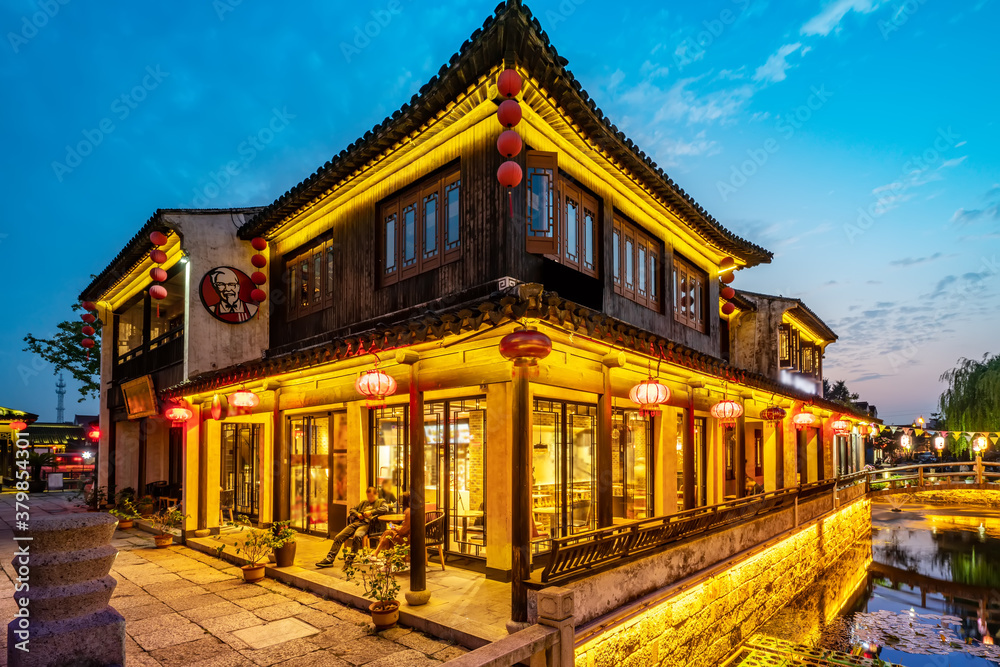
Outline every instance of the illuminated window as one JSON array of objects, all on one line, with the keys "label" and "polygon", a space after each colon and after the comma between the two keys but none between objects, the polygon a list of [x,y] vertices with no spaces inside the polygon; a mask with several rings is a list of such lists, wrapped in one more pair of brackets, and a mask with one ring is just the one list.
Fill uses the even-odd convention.
[{"label": "illuminated window", "polygon": [[790,341],[790,325],[786,324],[781,324],[779,328],[779,367],[786,368],[791,366]]},{"label": "illuminated window", "polygon": [[543,254],[554,254],[557,250],[558,239],[556,232],[556,209],[554,205],[557,164],[556,154],[529,150],[526,157],[527,163],[527,208],[526,213],[527,235],[526,247],[529,252]]},{"label": "illuminated window", "polygon": [[673,286],[675,319],[685,325],[702,332],[706,331],[705,313],[706,309],[706,287],[707,281],[706,274],[675,255],[674,260],[674,277]]},{"label": "illuminated window", "polygon": [[458,171],[453,171],[444,176],[436,176],[426,179],[380,205],[382,268],[382,285],[386,286],[434,268],[458,258],[460,253],[461,185]]},{"label": "illuminated window", "polygon": [[661,247],[660,243],[637,226],[616,216],[613,223],[612,242],[612,262],[615,292],[656,311],[660,311],[659,289],[658,285]]}]

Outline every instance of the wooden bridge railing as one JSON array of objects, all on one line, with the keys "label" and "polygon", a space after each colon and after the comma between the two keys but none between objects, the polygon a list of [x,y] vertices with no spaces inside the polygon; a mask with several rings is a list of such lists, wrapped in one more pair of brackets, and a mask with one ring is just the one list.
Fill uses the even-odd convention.
[{"label": "wooden bridge railing", "polygon": [[[833,479],[820,481],[658,517],[624,523],[551,540],[549,560],[540,577],[542,584],[548,584],[570,581],[620,561],[656,551],[679,540],[754,518],[826,494],[840,493],[842,501],[847,502],[871,492],[884,484],[892,488],[922,488],[951,483],[996,484],[1000,490],[1000,463],[976,461],[971,463],[944,463],[916,464],[880,470],[862,471]],[[956,467],[964,467],[970,470],[947,470]],[[851,488],[864,484],[864,489]]]}]

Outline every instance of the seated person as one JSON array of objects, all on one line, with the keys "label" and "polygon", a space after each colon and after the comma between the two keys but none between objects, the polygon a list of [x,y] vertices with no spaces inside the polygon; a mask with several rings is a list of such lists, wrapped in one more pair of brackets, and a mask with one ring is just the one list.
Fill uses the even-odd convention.
[{"label": "seated person", "polygon": [[382,550],[390,549],[394,546],[401,545],[409,543],[410,529],[410,496],[408,492],[405,492],[400,495],[400,505],[403,510],[404,519],[398,527],[387,530],[381,537],[377,547],[372,556],[377,557]]},{"label": "seated person", "polygon": [[392,490],[392,485],[391,480],[386,478],[381,481],[378,497],[383,500],[384,504],[391,510],[395,508],[396,502],[396,497]]},{"label": "seated person", "polygon": [[378,496],[375,486],[369,486],[366,491],[366,500],[350,510],[348,518],[348,525],[335,536],[332,547],[325,559],[317,563],[316,566],[322,568],[330,567],[334,564],[341,547],[348,539],[352,539],[352,552],[345,555],[345,566],[349,566],[353,561],[355,555],[359,552],[372,525],[378,521],[378,517],[388,512],[388,508]]}]

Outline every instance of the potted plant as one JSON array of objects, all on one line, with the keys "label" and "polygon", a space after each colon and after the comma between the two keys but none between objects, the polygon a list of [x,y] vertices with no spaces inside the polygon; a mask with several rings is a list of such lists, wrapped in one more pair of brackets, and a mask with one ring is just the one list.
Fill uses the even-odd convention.
[{"label": "potted plant", "polygon": [[116,516],[119,520],[118,528],[123,530],[132,528],[134,524],[134,520],[140,516],[136,509],[130,500],[126,499],[117,503],[115,508],[110,510],[110,514]]},{"label": "potted plant", "polygon": [[101,510],[107,502],[107,492],[104,486],[96,486],[96,482],[90,492],[84,492],[84,505],[89,512],[96,512]]},{"label": "potted plant", "polygon": [[155,503],[153,497],[148,495],[139,499],[135,506],[141,516],[148,517],[152,515],[154,511]]},{"label": "potted plant", "polygon": [[365,550],[351,563],[345,566],[346,579],[364,587],[364,596],[374,600],[369,607],[375,627],[377,631],[388,629],[398,622],[400,603],[396,598],[401,588],[393,573],[406,567],[406,562],[409,552],[409,545],[396,545],[392,549],[384,550],[379,557],[373,557],[371,551]]},{"label": "potted plant", "polygon": [[49,452],[40,453],[32,452],[28,456],[28,465],[30,472],[30,479],[28,483],[28,487],[29,493],[37,493],[46,491],[47,483],[43,476],[42,468],[53,466],[55,460],[55,455]]},{"label": "potted plant", "polygon": [[247,516],[241,514],[236,521],[228,524],[238,528],[242,534],[237,540],[235,553],[247,559],[247,564],[241,567],[244,581],[253,582],[264,578],[265,570],[264,562],[273,549],[274,539],[271,530],[265,530],[254,528]]},{"label": "potted plant", "polygon": [[272,524],[271,528],[273,543],[274,556],[277,567],[289,567],[293,565],[296,551],[295,531],[290,528],[290,521],[280,521]]},{"label": "potted plant", "polygon": [[170,508],[156,513],[150,519],[152,524],[158,531],[154,536],[154,540],[157,548],[165,548],[171,545],[173,538],[173,534],[168,532],[181,524],[182,520],[188,516],[175,508]]},{"label": "potted plant", "polygon": [[135,491],[133,487],[125,487],[118,492],[116,496],[116,505],[121,504],[126,501],[133,502],[133,504],[136,499]]}]

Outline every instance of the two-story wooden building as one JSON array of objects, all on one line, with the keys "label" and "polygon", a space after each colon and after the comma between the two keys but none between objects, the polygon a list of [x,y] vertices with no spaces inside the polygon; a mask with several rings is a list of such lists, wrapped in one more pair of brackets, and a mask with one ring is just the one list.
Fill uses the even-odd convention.
[{"label": "two-story wooden building", "polygon": [[[731,262],[739,272],[771,260],[771,253],[727,230],[613,125],[583,90],[525,7],[511,0],[498,10],[409,102],[263,210],[246,212],[230,257],[184,271],[184,371],[147,363],[155,350],[145,241],[150,231],[176,232],[177,253],[208,259],[170,214],[157,214],[116,261],[124,277],[102,276],[84,293],[118,323],[107,341],[101,423],[109,423],[118,485],[165,476],[176,440],[187,531],[218,529],[222,502],[262,523],[289,518],[297,529],[321,535],[337,532],[367,485],[387,481],[398,490],[422,491],[424,504],[414,511],[445,513],[445,549],[452,561],[503,581],[524,576],[523,552],[543,563],[551,538],[705,505],[834,475],[833,420],[862,418],[780,378],[779,330],[814,332],[820,345],[815,365],[833,334],[793,308],[775,309],[768,326],[754,329],[776,353],[764,366],[743,357],[740,319],[757,304],[752,294],[733,295],[734,313],[722,314],[721,280]],[[245,264],[266,240],[270,319],[259,318],[249,339],[242,323],[208,322],[212,328],[190,329],[205,314],[196,284],[211,266]],[[124,380],[152,374],[158,401],[191,410],[156,450],[163,467],[153,474],[150,428],[127,418],[120,394]],[[499,182],[498,75],[513,68],[524,83],[516,99],[524,116],[516,128],[525,145],[515,158],[525,178],[508,192]],[[499,341],[525,325],[549,336],[553,350],[530,372],[525,399]],[[629,398],[633,386],[652,377],[670,389],[665,402],[644,411]],[[396,390],[378,401],[360,393],[358,376],[376,369],[392,378]],[[120,323],[134,320],[146,328],[134,345]],[[734,401],[742,414],[729,420],[715,409],[721,401]],[[246,407],[226,413],[218,408],[235,398]],[[120,370],[142,355],[142,370]],[[807,427],[792,421],[801,413],[812,415]]]}]

